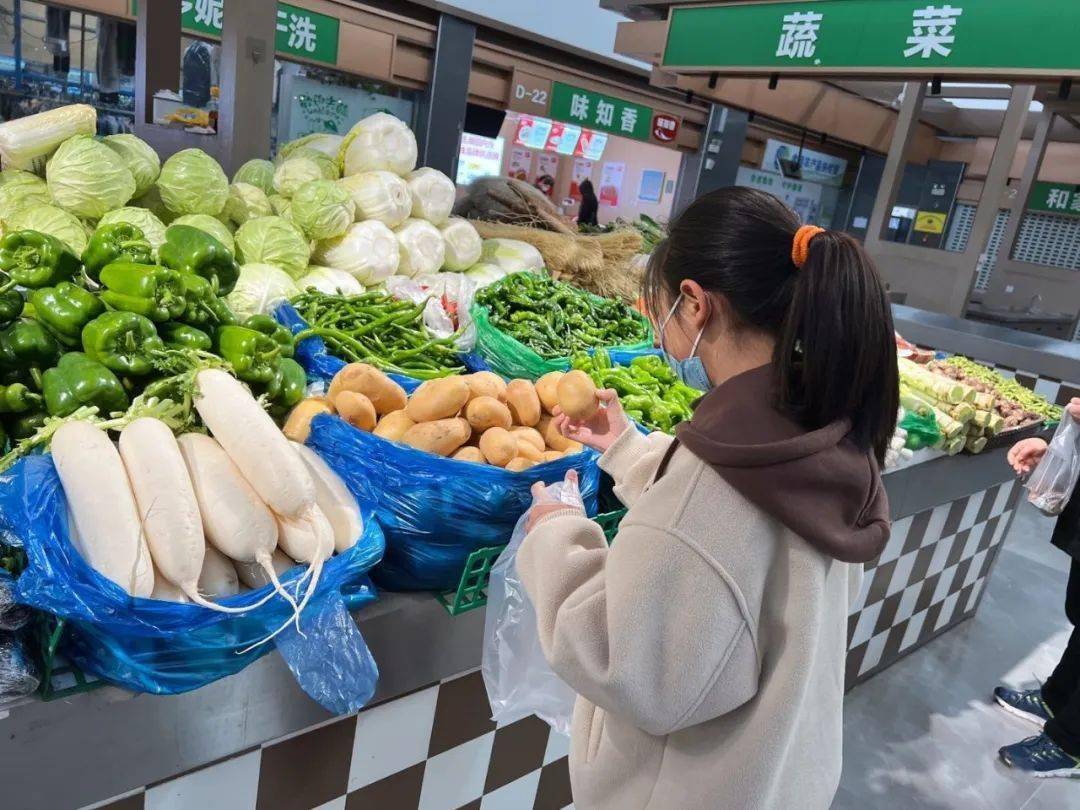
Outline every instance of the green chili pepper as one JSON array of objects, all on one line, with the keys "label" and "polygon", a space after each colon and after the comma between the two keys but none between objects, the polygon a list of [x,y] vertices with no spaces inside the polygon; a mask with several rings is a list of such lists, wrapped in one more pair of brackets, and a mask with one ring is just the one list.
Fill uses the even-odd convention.
[{"label": "green chili pepper", "polygon": [[37,289],[30,293],[29,300],[34,309],[34,318],[38,321],[60,341],[69,346],[79,346],[83,327],[91,320],[104,312],[105,307],[96,296],[84,289],[70,282],[61,282],[55,286]]},{"label": "green chili pepper", "polygon": [[31,391],[26,385],[19,383],[15,383],[8,385],[0,385],[0,414],[20,413],[39,409],[42,401],[41,396]]},{"label": "green chili pepper", "polygon": [[294,351],[294,338],[292,332],[285,326],[276,321],[272,316],[261,314],[256,314],[249,317],[243,322],[243,326],[261,333],[271,338],[278,344],[282,357],[289,358],[293,357]]},{"label": "green chili pepper", "polygon": [[23,312],[25,305],[25,301],[22,295],[18,290],[10,289],[0,294],[0,326],[8,324],[17,318]]},{"label": "green chili pepper", "polygon": [[278,360],[275,374],[268,384],[266,389],[272,405],[280,412],[287,411],[304,399],[306,392],[307,383],[306,374],[302,366],[294,360],[290,358],[283,357]]},{"label": "green chili pepper", "polygon": [[185,349],[190,349],[212,352],[213,342],[209,334],[202,330],[188,324],[173,322],[158,325],[158,333],[167,347]]},{"label": "green chili pepper", "polygon": [[55,338],[36,320],[22,318],[0,330],[0,367],[9,370],[27,370],[47,368],[55,364],[60,355],[60,347]]},{"label": "green chili pepper", "polygon": [[84,406],[96,406],[100,415],[106,416],[112,413],[128,410],[130,402],[123,385],[114,373],[101,363],[91,359],[82,352],[69,352],[61,357],[56,367],[47,370],[43,376],[43,390],[47,412],[53,416],[67,416]]},{"label": "green chili pepper", "polygon": [[11,279],[1,289],[5,290],[16,285],[31,289],[45,287],[73,278],[79,271],[79,258],[69,250],[61,241],[50,235],[30,230],[23,230],[7,234],[0,242],[0,269]]},{"label": "green chili pepper", "polygon": [[30,438],[44,425],[48,415],[43,407],[39,410],[32,410],[18,415],[6,422],[7,433],[12,441],[19,441]]},{"label": "green chili pepper", "polygon": [[114,223],[99,226],[92,235],[82,255],[82,261],[85,274],[94,281],[98,281],[102,269],[115,262],[124,262],[138,264],[153,264],[152,247],[142,230],[136,226],[128,223]]},{"label": "green chili pepper", "polygon": [[200,229],[184,225],[173,225],[166,229],[166,240],[158,250],[161,263],[175,270],[200,276],[208,280],[216,293],[223,296],[232,291],[239,274],[239,267],[230,251],[216,239]]},{"label": "green chili pepper", "polygon": [[243,326],[230,325],[219,327],[214,338],[218,354],[231,364],[238,378],[250,383],[267,384],[272,381],[277,370],[277,362],[280,356],[280,348],[273,339],[255,330]]},{"label": "green chili pepper", "polygon": [[157,333],[152,320],[133,312],[116,311],[103,314],[88,323],[82,333],[82,343],[86,355],[117,374],[135,376],[144,376],[153,370],[150,353],[164,349],[163,342]]},{"label": "green chili pepper", "polygon": [[101,299],[112,308],[141,315],[153,321],[162,322],[176,318],[185,311],[186,305],[184,282],[179,272],[155,265],[147,265],[118,262],[101,269],[100,278],[105,289],[101,293]]}]

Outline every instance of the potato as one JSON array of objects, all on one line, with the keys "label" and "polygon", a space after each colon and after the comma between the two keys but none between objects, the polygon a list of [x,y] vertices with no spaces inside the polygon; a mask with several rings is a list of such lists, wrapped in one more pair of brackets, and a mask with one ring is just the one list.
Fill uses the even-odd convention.
[{"label": "potato", "polygon": [[309,435],[311,420],[318,414],[331,414],[335,412],[334,407],[323,398],[313,397],[304,400],[296,405],[290,413],[282,431],[289,439],[301,443],[305,442]]},{"label": "potato", "polygon": [[531,427],[519,426],[514,426],[510,428],[510,432],[519,440],[524,439],[535,446],[538,450],[543,451],[546,447],[542,434],[536,429]]},{"label": "potato", "polygon": [[428,381],[411,396],[405,409],[408,416],[416,423],[428,422],[456,417],[469,399],[470,389],[464,378],[460,376],[455,376]]},{"label": "potato", "polygon": [[485,395],[473,398],[466,404],[465,415],[471,426],[476,432],[482,432],[492,427],[510,428],[512,423],[510,411],[507,406],[494,397]]},{"label": "potato", "polygon": [[508,462],[505,468],[507,471],[516,472],[521,472],[534,466],[535,462],[523,457],[518,456]]},{"label": "potato", "polygon": [[597,389],[591,378],[585,372],[578,370],[572,370],[564,375],[557,385],[558,404],[563,413],[572,419],[582,421],[590,419],[597,411],[599,407],[599,402],[596,395]]},{"label": "potato", "polygon": [[405,432],[401,442],[420,450],[442,456],[449,456],[461,447],[470,437],[471,429],[467,421],[460,418],[447,418],[414,425]]},{"label": "potato", "polygon": [[564,372],[558,371],[554,371],[541,376],[537,381],[535,385],[536,392],[539,398],[544,411],[549,414],[553,413],[555,405],[558,404],[557,391],[558,382],[564,377]]},{"label": "potato", "polygon": [[518,445],[517,441],[510,432],[502,428],[494,427],[484,432],[480,439],[479,448],[487,460],[495,466],[503,467],[518,455]]},{"label": "potato", "polygon": [[363,394],[353,391],[339,391],[335,401],[335,406],[339,415],[353,426],[365,431],[370,432],[374,429],[377,423],[377,417],[375,409],[370,399]]},{"label": "potato", "polygon": [[379,421],[373,432],[373,434],[392,441],[400,441],[407,430],[415,425],[414,421],[407,416],[406,412],[402,409],[384,415]]},{"label": "potato", "polygon": [[542,461],[542,451],[537,449],[529,440],[522,437],[516,437],[518,453],[518,457],[524,457],[535,463]]},{"label": "potato", "polygon": [[571,440],[567,440],[568,445],[564,451],[562,451],[564,456],[573,455],[582,452],[584,449],[584,445],[579,442]]},{"label": "potato", "polygon": [[550,416],[545,416],[539,422],[537,427],[545,441],[546,446],[556,451],[562,452],[575,443],[561,434],[555,426],[554,420]]},{"label": "potato", "polygon": [[403,388],[391,379],[382,371],[370,365],[362,363],[351,363],[340,370],[333,379],[327,393],[328,399],[336,405],[337,395],[345,391],[350,391],[363,394],[369,399],[376,412],[380,415],[403,409],[407,403],[407,396]]},{"label": "potato", "polygon": [[476,463],[486,464],[487,460],[481,450],[477,447],[467,446],[463,446],[453,453],[451,458],[458,460]]},{"label": "potato", "polygon": [[493,397],[501,402],[505,399],[507,385],[505,381],[495,373],[488,371],[481,371],[466,376],[465,379],[470,389],[470,398],[485,396]]},{"label": "potato", "polygon": [[512,415],[514,424],[531,427],[536,425],[541,415],[540,401],[534,386],[530,381],[522,379],[514,379],[507,385],[506,400]]},{"label": "potato", "polygon": [[553,450],[545,450],[542,454],[542,458],[543,462],[548,462],[552,461],[557,460],[563,457],[563,453],[559,451]]}]

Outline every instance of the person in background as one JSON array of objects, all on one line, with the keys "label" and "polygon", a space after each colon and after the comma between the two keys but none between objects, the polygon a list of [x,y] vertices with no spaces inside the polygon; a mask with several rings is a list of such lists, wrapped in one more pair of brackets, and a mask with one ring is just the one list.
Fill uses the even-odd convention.
[{"label": "person in background", "polygon": [[[999,756],[1006,765],[1041,776],[1080,776],[1080,499],[1074,492],[1056,524],[1050,541],[1072,557],[1065,599],[1065,614],[1074,628],[1057,667],[1039,689],[1015,690],[1000,685],[993,692],[996,703],[1009,713],[1033,723],[1042,729],[1040,733],[999,749]],[[1019,475],[1030,474],[1046,454],[1048,443],[1041,438],[1029,438],[1014,444],[1008,455],[1008,462]],[[1080,419],[1080,399],[1075,398],[1067,405],[1065,418]]]},{"label": "person in background", "polygon": [[555,413],[556,429],[600,452],[600,466],[614,478],[616,494],[629,508],[610,549],[600,528],[578,508],[547,502],[540,484],[516,564],[537,615],[541,646],[554,671],[579,694],[573,717],[570,760],[574,805],[580,810],[669,809],[826,810],[841,778],[842,721],[848,618],[865,563],[881,554],[890,532],[888,503],[879,470],[897,419],[899,388],[892,317],[881,280],[859,242],[845,234],[801,225],[795,213],[769,194],[746,188],[725,188],[700,197],[679,216],[647,265],[646,297],[660,347],[683,382],[708,392],[674,438],[658,433],[643,437],[627,419],[613,390],[599,392],[602,407],[586,422]]},{"label": "person in background", "polygon": [[549,198],[551,198],[553,194],[555,183],[554,178],[550,175],[545,174],[540,176],[535,182],[534,185],[539,191]]},{"label": "person in background", "polygon": [[581,196],[581,200],[577,217],[577,221],[579,225],[583,225],[598,226],[598,212],[599,202],[594,189],[593,185],[590,180],[586,178],[580,183],[579,188]]}]

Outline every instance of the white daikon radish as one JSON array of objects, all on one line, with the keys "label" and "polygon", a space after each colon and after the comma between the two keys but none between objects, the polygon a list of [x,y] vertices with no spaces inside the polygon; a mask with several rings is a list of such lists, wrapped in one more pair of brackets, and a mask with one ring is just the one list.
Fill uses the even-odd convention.
[{"label": "white daikon radish", "polygon": [[274,557],[278,536],[277,524],[272,514],[241,474],[217,441],[205,434],[184,434],[177,440],[198,504],[206,541],[237,563],[259,569],[263,582],[272,582],[275,590],[296,610],[296,603],[277,579]]},{"label": "white daikon radish", "polygon": [[104,431],[86,422],[75,420],[63,424],[53,436],[51,452],[71,513],[79,548],[89,565],[133,596],[150,597],[154,588],[154,577],[151,556],[141,529],[138,511],[125,468],[119,453]]},{"label": "white daikon radish", "polygon": [[317,504],[329,521],[333,529],[335,550],[339,553],[343,552],[354,546],[363,531],[363,522],[357,502],[342,480],[316,452],[304,445],[297,442],[291,442],[310,472],[315,483]]},{"label": "white daikon radish", "polygon": [[162,576],[178,587],[192,602],[216,611],[235,613],[244,612],[265,602],[272,594],[256,605],[239,608],[226,608],[215,604],[199,594],[200,578],[205,571],[204,559],[206,546],[200,511],[186,465],[172,431],[161,420],[146,417],[135,420],[122,429],[119,442],[120,452],[135,498],[145,537],[156,567]]},{"label": "white daikon radish", "polygon": [[218,600],[237,595],[240,591],[240,584],[237,572],[231,560],[210,546],[206,546],[202,570],[198,580],[199,590],[205,592],[210,599]]},{"label": "white daikon radish", "polygon": [[184,594],[181,589],[162,576],[155,569],[155,584],[150,598],[157,600],[185,604],[190,601]]},{"label": "white daikon radish", "polygon": [[277,515],[288,518],[298,518],[315,505],[315,489],[313,480],[305,465],[289,445],[288,440],[243,384],[226,372],[214,368],[198,372],[195,406],[203,421],[262,501]]},{"label": "white daikon radish", "polygon": [[[256,562],[242,562],[234,559],[233,563],[241,582],[251,589],[258,589],[271,584],[271,579],[266,570]],[[295,562],[288,557],[280,549],[275,549],[271,563],[275,577],[280,577],[296,566]]]}]

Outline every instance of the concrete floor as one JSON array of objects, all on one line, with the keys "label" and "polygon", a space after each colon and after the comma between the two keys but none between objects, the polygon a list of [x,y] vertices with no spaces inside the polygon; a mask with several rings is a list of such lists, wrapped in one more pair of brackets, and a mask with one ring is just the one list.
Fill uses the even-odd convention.
[{"label": "concrete floor", "polygon": [[833,810],[912,810],[916,808],[959,810],[1057,810],[1080,807],[1080,779],[1036,779],[1003,767],[996,754],[998,748],[1036,733],[1037,728],[1005,713],[990,703],[992,689],[998,684],[1029,687],[1052,672],[1071,630],[1062,610],[1069,558],[1048,543],[1052,522],[1024,504],[1014,521],[976,616],[855,689],[847,697],[845,707],[844,772]]}]

